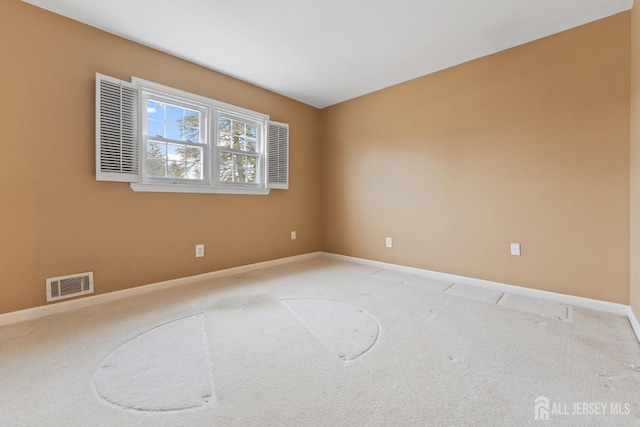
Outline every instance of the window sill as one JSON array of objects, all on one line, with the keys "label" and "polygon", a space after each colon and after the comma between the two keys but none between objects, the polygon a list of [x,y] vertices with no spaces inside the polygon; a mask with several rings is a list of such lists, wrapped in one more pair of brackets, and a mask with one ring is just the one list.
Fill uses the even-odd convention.
[{"label": "window sill", "polygon": [[130,186],[134,192],[152,192],[175,193],[198,193],[221,194],[254,195],[267,195],[270,193],[270,189],[238,188],[229,188],[219,187],[215,188],[206,186],[200,186],[176,184],[153,184],[131,183]]}]

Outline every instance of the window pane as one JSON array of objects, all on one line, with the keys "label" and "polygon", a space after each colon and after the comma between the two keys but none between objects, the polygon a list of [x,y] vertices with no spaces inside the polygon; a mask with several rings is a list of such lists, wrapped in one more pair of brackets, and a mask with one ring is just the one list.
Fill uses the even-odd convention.
[{"label": "window pane", "polygon": [[147,100],[147,118],[151,119],[155,119],[159,120],[164,121],[165,111],[165,105],[159,102],[151,100]]},{"label": "window pane", "polygon": [[182,161],[175,161],[169,160],[167,163],[167,177],[174,178],[184,178],[185,172],[185,163]]},{"label": "window pane", "polygon": [[193,147],[181,144],[174,144],[155,141],[148,141],[147,146],[147,176],[151,177],[172,178],[194,179],[198,180],[202,179],[203,163],[203,156],[204,148],[200,147]]},{"label": "window pane", "polygon": [[165,136],[164,123],[165,122],[149,119],[147,122],[147,134],[151,136],[165,137],[163,136]]},{"label": "window pane", "polygon": [[200,112],[198,111],[187,109],[185,109],[185,118],[190,121],[199,122]]},{"label": "window pane", "polygon": [[179,139],[187,141],[196,142],[200,142],[200,134],[199,130],[200,126],[200,113],[192,110],[185,109],[185,115],[177,120],[177,125],[180,130],[180,137]]},{"label": "window pane", "polygon": [[176,123],[167,123],[166,126],[166,133],[165,137],[168,138],[176,140],[184,140],[183,135],[183,133],[181,127]]},{"label": "window pane", "polygon": [[220,158],[222,163],[223,161],[225,164],[229,164],[231,163],[233,159],[233,155],[230,153],[222,152],[224,153],[220,153]]},{"label": "window pane", "polygon": [[224,147],[231,148],[232,144],[231,133],[231,119],[221,118],[219,119],[218,134],[218,146]]},{"label": "window pane", "polygon": [[256,167],[257,162],[257,158],[252,156],[247,156],[247,162],[246,166],[249,168],[251,168],[255,169]]},{"label": "window pane", "polygon": [[227,118],[219,118],[218,135],[218,146],[229,148],[234,150],[245,151],[252,153],[257,153],[257,142],[258,126],[250,122],[246,122],[239,120]]},{"label": "window pane", "polygon": [[201,142],[200,141],[200,133],[198,128],[194,127],[184,126],[186,127],[181,128],[181,139],[192,142],[197,143]]},{"label": "window pane", "polygon": [[233,121],[233,131],[234,135],[244,136],[245,132],[245,123],[240,121],[234,120]]},{"label": "window pane", "polygon": [[253,156],[238,156],[238,161],[242,166],[242,170],[239,174],[240,182],[251,183],[256,183],[256,168],[257,158]]},{"label": "window pane", "polygon": [[219,129],[221,133],[230,134],[231,132],[231,120],[229,119],[224,118],[220,118],[219,123]]},{"label": "window pane", "polygon": [[173,122],[177,122],[178,120],[183,118],[185,110],[184,108],[174,106],[170,105],[166,105],[166,121]]},{"label": "window pane", "polygon": [[232,148],[236,150],[244,150],[244,138],[237,136],[233,136],[233,143]]},{"label": "window pane", "polygon": [[202,169],[202,164],[200,163],[191,163],[187,162],[186,165],[185,178],[192,179],[201,179]]},{"label": "window pane", "polygon": [[162,159],[162,160],[166,159],[166,144],[161,142],[153,141],[149,141],[147,145],[147,157],[155,159]]},{"label": "window pane", "polygon": [[171,144],[167,144],[167,156],[168,160],[184,160],[184,152],[185,146],[183,145]]},{"label": "window pane", "polygon": [[240,155],[229,153],[220,153],[220,180],[224,182],[249,183],[253,183],[257,182],[257,175],[256,170],[257,158],[253,156]]},{"label": "window pane", "polygon": [[180,149],[180,153],[183,157],[185,161],[185,172],[184,177],[188,179],[202,179],[203,157],[203,148],[186,146],[184,149]]},{"label": "window pane", "polygon": [[147,175],[151,177],[166,177],[166,163],[165,159],[147,159]]},{"label": "window pane", "polygon": [[156,100],[147,100],[147,134],[177,140],[195,142],[200,143],[201,114],[199,111],[164,103]]},{"label": "window pane", "polygon": [[246,169],[246,178],[248,183],[255,183],[256,181],[256,170],[254,169]]},{"label": "window pane", "polygon": [[202,154],[202,148],[192,147],[187,147],[185,153],[185,160],[189,162],[201,162]]},{"label": "window pane", "polygon": [[229,153],[220,153],[220,180],[224,182],[233,182],[234,171],[233,164],[233,155]]},{"label": "window pane", "polygon": [[231,148],[232,146],[232,140],[230,135],[228,134],[224,134],[220,133],[218,141],[218,145],[222,147]]}]

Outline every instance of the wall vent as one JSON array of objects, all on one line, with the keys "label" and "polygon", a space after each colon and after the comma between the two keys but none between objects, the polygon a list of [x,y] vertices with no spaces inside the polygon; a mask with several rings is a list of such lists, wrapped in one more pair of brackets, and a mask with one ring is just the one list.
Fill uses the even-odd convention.
[{"label": "wall vent", "polygon": [[87,272],[70,275],[51,278],[46,279],[47,302],[49,302],[61,299],[93,293],[94,289],[93,272]]}]

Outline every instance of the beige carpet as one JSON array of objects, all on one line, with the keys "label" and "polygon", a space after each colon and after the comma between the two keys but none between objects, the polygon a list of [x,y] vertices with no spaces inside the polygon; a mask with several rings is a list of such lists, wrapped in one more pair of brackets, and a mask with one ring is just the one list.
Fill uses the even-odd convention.
[{"label": "beige carpet", "polygon": [[[0,426],[265,426],[335,426],[440,425],[463,426],[590,425],[631,426],[640,424],[640,347],[626,318],[507,294],[498,296],[459,285],[411,275],[319,258],[181,287],[29,322],[0,327]],[[535,421],[534,402],[548,406],[549,421]]]}]

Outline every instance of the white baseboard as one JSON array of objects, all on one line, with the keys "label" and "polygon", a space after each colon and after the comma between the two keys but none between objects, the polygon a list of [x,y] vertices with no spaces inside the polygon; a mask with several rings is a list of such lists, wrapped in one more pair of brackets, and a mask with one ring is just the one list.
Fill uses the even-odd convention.
[{"label": "white baseboard", "polygon": [[611,313],[628,317],[630,306],[627,305],[552,292],[506,284],[445,273],[381,262],[347,256],[323,252],[323,256],[335,259],[361,264],[412,274],[459,283],[515,294],[556,302],[573,306],[586,308]]},{"label": "white baseboard", "polygon": [[635,334],[639,341],[640,341],[640,324],[636,316],[635,315],[633,308],[629,305],[628,314],[628,318],[635,333]]},{"label": "white baseboard", "polygon": [[0,326],[39,318],[85,308],[104,303],[160,290],[226,276],[289,263],[314,258],[321,256],[323,252],[315,252],[306,254],[283,258],[237,267],[181,278],[136,287],[103,294],[90,296],[78,299],[6,313],[0,315]]},{"label": "white baseboard", "polygon": [[306,254],[257,263],[181,278],[136,287],[82,298],[8,313],[0,314],[0,326],[63,313],[121,299],[202,281],[261,269],[323,256],[328,258],[366,265],[458,283],[462,283],[489,289],[515,294],[611,313],[628,317],[635,334],[640,342],[640,324],[632,308],[627,305],[517,286],[417,268],[324,252],[314,252]]}]

